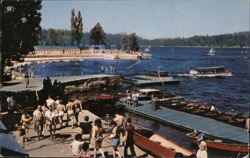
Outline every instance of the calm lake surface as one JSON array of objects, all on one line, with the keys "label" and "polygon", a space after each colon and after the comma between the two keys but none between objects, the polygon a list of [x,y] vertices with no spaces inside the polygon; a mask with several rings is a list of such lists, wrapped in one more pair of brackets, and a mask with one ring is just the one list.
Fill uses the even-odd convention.
[{"label": "calm lake surface", "polygon": [[[250,49],[228,48],[217,48],[214,56],[206,56],[210,48],[175,47],[151,47],[152,59],[148,60],[142,60],[140,63],[136,64],[139,61],[129,60],[91,60],[75,61],[46,63],[33,63],[35,64],[25,66],[25,71],[34,71],[35,76],[40,77],[68,75],[94,74],[101,73],[100,67],[105,64],[108,65],[116,63],[117,65],[117,73],[123,75],[130,77],[136,74],[151,71],[159,70],[171,72],[172,75],[187,73],[190,68],[217,66],[225,66],[225,68],[232,72],[233,76],[231,77],[217,78],[202,78],[176,77],[180,80],[180,84],[161,86],[153,86],[165,92],[175,93],[176,95],[180,95],[188,99],[196,100],[198,102],[212,104],[224,111],[230,111],[234,108],[234,111],[249,113],[250,93],[250,72]],[[195,151],[196,147],[190,145],[191,140],[185,136],[185,132],[170,127],[145,118],[134,115],[130,113],[126,113],[126,116],[132,117],[135,124],[153,129],[166,136],[174,140],[181,145],[188,147]],[[209,149],[208,151],[209,157],[228,157],[235,156],[235,153],[223,152]],[[136,65],[128,70],[128,67],[134,64]]]},{"label": "calm lake surface", "polygon": [[212,66],[225,66],[225,68],[231,71],[233,75],[232,77],[216,78],[201,78],[179,77],[181,84],[161,86],[155,86],[163,91],[177,94],[189,99],[195,100],[202,103],[214,104],[217,107],[226,111],[234,110],[235,111],[245,112],[249,110],[250,94],[250,49],[242,48],[216,48],[215,56],[206,56],[210,48],[175,47],[151,47],[151,52],[153,56],[152,60],[143,60],[128,70],[128,67],[139,61],[131,60],[95,60],[73,61],[65,62],[43,63],[36,63],[25,67],[27,72],[31,68],[34,72],[35,76],[43,77],[50,76],[93,74],[100,73],[101,71],[100,67],[104,64],[109,65],[113,63],[117,63],[117,73],[122,75],[131,76],[148,71],[162,70],[171,72],[173,75],[188,72],[189,68],[194,68]]}]

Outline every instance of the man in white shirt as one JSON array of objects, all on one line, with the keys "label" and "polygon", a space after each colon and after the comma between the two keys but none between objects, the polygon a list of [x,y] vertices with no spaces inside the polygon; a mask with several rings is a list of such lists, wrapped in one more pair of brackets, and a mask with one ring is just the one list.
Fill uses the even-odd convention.
[{"label": "man in white shirt", "polygon": [[79,154],[80,147],[83,143],[81,139],[81,134],[76,134],[75,137],[74,141],[70,144],[70,146],[72,153],[73,157],[78,156],[78,152]]},{"label": "man in white shirt", "polygon": [[47,98],[46,103],[48,107],[52,107],[52,110],[56,109],[55,108],[55,102],[51,97],[51,95],[48,95],[48,100]]}]

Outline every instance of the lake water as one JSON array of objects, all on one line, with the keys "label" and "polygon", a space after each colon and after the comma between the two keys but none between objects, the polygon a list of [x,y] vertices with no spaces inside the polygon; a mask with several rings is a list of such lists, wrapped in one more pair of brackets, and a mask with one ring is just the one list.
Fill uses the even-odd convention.
[{"label": "lake water", "polygon": [[[217,49],[214,56],[206,56],[210,48],[174,47],[151,47],[152,59],[148,60],[143,60],[128,70],[128,67],[138,62],[133,60],[95,60],[73,61],[65,62],[43,63],[33,63],[35,64],[25,66],[25,71],[29,71],[31,69],[37,77],[57,76],[66,75],[97,74],[101,72],[101,65],[117,64],[117,73],[131,77],[136,74],[154,70],[170,71],[173,75],[187,72],[191,68],[214,66],[225,66],[225,68],[231,71],[233,75],[232,77],[216,78],[201,78],[179,77],[181,83],[162,86],[155,86],[163,91],[177,94],[189,99],[196,100],[197,102],[213,104],[220,109],[226,111],[231,111],[231,110],[248,113],[249,112],[250,94],[250,85],[249,81],[250,77],[250,49],[223,48]],[[156,122],[151,120],[134,115],[130,113],[126,113],[127,116],[132,117],[133,123],[145,127],[153,129],[175,141],[183,146],[196,150],[195,146],[190,146],[191,140],[185,136],[185,132]],[[208,149],[209,157],[229,157],[236,156],[235,153],[230,153]]]},{"label": "lake water", "polygon": [[210,48],[175,47],[151,47],[152,59],[148,60],[143,60],[128,70],[128,67],[139,61],[132,60],[95,60],[73,61],[65,62],[43,63],[37,63],[24,67],[26,71],[30,69],[34,71],[35,76],[43,77],[50,76],[93,74],[100,73],[101,71],[100,67],[104,64],[109,65],[113,63],[117,63],[117,73],[122,75],[131,76],[148,71],[160,70],[165,71],[170,71],[173,75],[186,72],[191,68],[214,66],[225,66],[225,68],[231,71],[233,75],[232,77],[218,78],[201,78],[179,77],[181,83],[175,85],[155,86],[163,91],[177,94],[189,99],[195,100],[202,103],[214,104],[217,107],[223,110],[228,111],[233,109],[236,111],[246,112],[249,108],[250,96],[250,85],[249,81],[250,77],[250,49],[242,48],[217,48],[214,56],[206,56]]}]

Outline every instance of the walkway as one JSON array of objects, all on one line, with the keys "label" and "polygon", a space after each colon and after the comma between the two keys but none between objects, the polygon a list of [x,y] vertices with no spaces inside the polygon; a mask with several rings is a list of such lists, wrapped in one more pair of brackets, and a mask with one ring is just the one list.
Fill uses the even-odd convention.
[{"label": "walkway", "polygon": [[[28,136],[30,139],[29,141],[25,143],[25,149],[31,157],[72,157],[71,151],[70,148],[70,144],[74,139],[75,134],[81,133],[81,129],[78,127],[73,129],[70,127],[64,127],[61,129],[56,131],[56,139],[52,140],[49,137],[49,132],[45,133],[42,134],[44,134],[44,138],[43,138],[39,141],[38,141],[34,131],[33,129],[30,129]],[[106,155],[106,157],[112,157],[112,151],[111,140],[106,136],[110,133],[106,133],[105,135],[104,133],[104,139],[102,147]],[[88,115],[90,119],[90,121],[94,121],[94,120],[99,117],[95,115],[87,110],[83,110],[79,115],[79,122],[83,121],[84,116]],[[146,157],[145,153],[135,146],[137,156]],[[93,141],[91,141],[90,147],[90,151],[93,156]],[[123,148],[125,147],[119,147],[120,154],[123,155]],[[103,120],[104,128],[107,128],[107,126]],[[148,156],[146,156],[150,158],[152,157]],[[70,123],[69,121],[69,125],[71,125]]]}]

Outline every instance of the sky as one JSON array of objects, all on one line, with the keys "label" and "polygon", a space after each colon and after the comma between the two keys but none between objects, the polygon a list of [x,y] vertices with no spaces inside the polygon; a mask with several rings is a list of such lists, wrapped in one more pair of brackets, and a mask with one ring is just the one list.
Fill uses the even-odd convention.
[{"label": "sky", "polygon": [[43,6],[41,10],[42,16],[41,26],[44,28],[70,29],[70,24],[71,10],[74,9],[81,12],[83,19],[83,25],[84,32],[88,32],[99,22],[106,33],[123,33],[125,32],[129,34],[135,32],[138,36],[149,39],[162,38],[189,37],[196,35],[214,35],[246,31],[250,31],[249,20],[250,0],[43,0],[42,4]]}]

